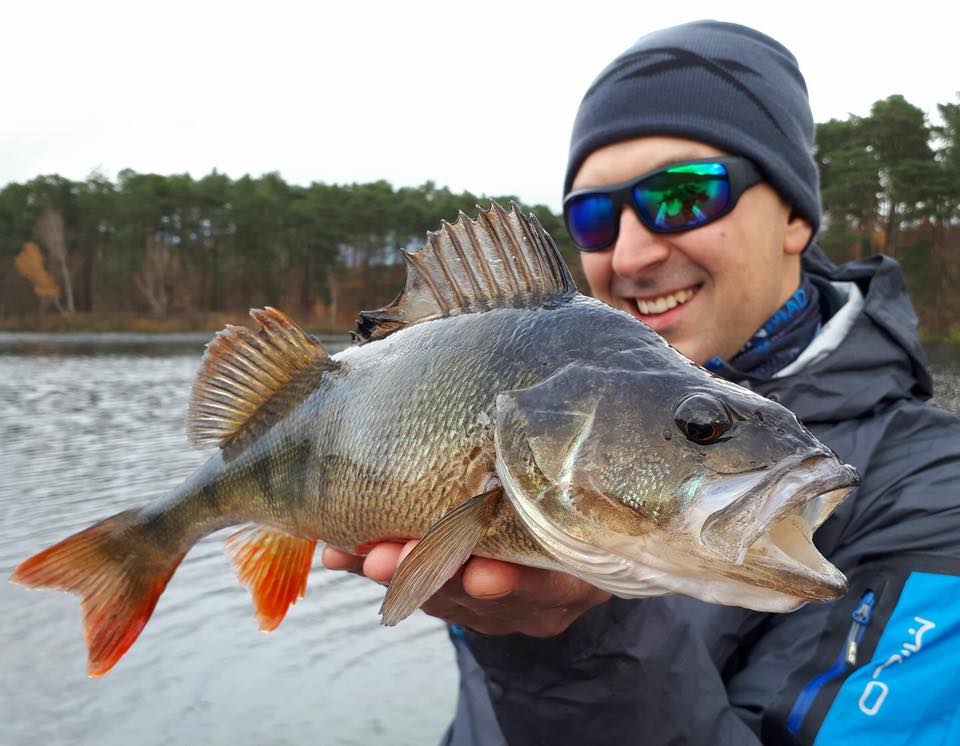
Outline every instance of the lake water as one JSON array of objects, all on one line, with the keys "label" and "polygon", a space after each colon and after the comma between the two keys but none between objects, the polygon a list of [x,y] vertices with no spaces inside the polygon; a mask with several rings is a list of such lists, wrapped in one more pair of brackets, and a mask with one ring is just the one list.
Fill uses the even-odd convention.
[{"label": "lake water", "polygon": [[[235,744],[436,744],[453,712],[458,682],[443,623],[418,613],[395,628],[380,627],[377,612],[383,589],[352,575],[325,572],[317,561],[309,579],[307,595],[290,612],[278,630],[268,635],[258,632],[248,592],[239,584],[222,549],[224,531],[200,541],[177,571],[140,638],[107,676],[92,681],[85,676],[86,655],[77,597],[52,591],[30,591],[0,580],[0,744]],[[66,335],[0,333],[0,574],[5,578],[22,559],[103,517],[156,498],[185,477],[208,456],[186,446],[183,418],[198,359],[209,334],[147,335],[128,334]],[[944,347],[930,349],[940,405],[960,412],[960,348]],[[336,352],[345,339],[324,340]]]},{"label": "lake water", "polygon": [[[152,500],[183,479],[210,454],[190,449],[185,440],[184,415],[199,356],[211,335],[68,335],[0,334],[0,701],[0,744],[96,744],[106,746],[135,744],[429,744],[438,742],[456,706],[457,675],[443,623],[418,613],[394,628],[381,627],[377,612],[384,589],[355,576],[324,571],[317,558],[305,595],[273,634],[259,633],[248,592],[237,580],[221,546],[228,530],[203,539],[188,555],[166,589],[141,637],[107,676],[88,680],[78,597],[65,593],[26,590],[5,581],[14,566],[26,557],[105,516]],[[327,342],[334,352],[345,339]]]}]

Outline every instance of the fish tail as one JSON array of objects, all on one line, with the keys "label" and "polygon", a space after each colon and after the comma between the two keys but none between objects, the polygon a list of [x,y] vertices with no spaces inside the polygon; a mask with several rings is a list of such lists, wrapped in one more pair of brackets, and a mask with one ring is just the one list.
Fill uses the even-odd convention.
[{"label": "fish tail", "polygon": [[179,547],[172,552],[158,544],[156,534],[143,519],[139,508],[119,513],[71,536],[22,562],[11,575],[11,581],[33,588],[48,587],[74,593],[81,597],[85,636],[88,649],[88,676],[98,677],[110,670],[137,638],[153,611],[160,596],[186,552]]}]

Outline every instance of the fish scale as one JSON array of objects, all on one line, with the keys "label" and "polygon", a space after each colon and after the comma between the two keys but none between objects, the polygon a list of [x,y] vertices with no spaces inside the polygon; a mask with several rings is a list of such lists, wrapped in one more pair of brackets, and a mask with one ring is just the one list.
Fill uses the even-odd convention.
[{"label": "fish scale", "polygon": [[[377,374],[378,356],[367,362],[364,346],[336,357],[347,369],[329,395],[336,397],[341,391],[355,401],[350,426],[331,438],[316,438],[323,456],[336,458],[337,472],[324,479],[318,525],[334,527],[325,539],[350,549],[380,530],[383,538],[405,538],[420,535],[449,509],[479,491],[484,480],[495,473],[491,430],[478,424],[479,412],[491,412],[498,392],[530,381],[533,375],[521,365],[492,377],[484,374],[490,368],[483,358],[511,356],[504,343],[516,344],[515,329],[526,324],[524,311],[506,312],[500,324],[485,335],[484,346],[465,355],[445,338],[461,336],[454,326],[441,324],[413,327],[387,339],[400,349],[387,352],[392,369],[389,379]],[[440,353],[426,370],[419,360],[424,348]],[[346,517],[375,512],[358,526]],[[532,546],[527,540],[517,551],[526,556]],[[484,452],[482,461],[469,455]],[[514,526],[513,539],[523,534]],[[500,548],[504,541],[490,538]]]}]

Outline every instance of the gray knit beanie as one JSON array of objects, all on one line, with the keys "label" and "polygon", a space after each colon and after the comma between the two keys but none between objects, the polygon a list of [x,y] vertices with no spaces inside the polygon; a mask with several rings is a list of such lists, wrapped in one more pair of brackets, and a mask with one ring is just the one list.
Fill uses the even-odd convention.
[{"label": "gray knit beanie", "polygon": [[642,37],[600,74],[583,97],[574,125],[563,193],[569,193],[576,173],[588,155],[602,146],[644,135],[683,136],[753,160],[780,195],[817,230],[821,216],[818,172],[812,156],[814,125],[804,80],[793,55],[777,41],[749,27],[714,21],[698,21],[661,30]]}]

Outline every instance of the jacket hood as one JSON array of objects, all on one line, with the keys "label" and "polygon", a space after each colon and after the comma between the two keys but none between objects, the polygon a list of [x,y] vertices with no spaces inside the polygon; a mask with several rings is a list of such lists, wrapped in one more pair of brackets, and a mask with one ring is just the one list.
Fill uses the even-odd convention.
[{"label": "jacket hood", "polygon": [[900,265],[892,258],[880,255],[838,266],[829,260],[817,245],[812,245],[803,253],[802,268],[819,287],[830,288],[832,283],[854,283],[863,297],[863,304],[846,333],[831,353],[791,374],[752,385],[760,393],[781,402],[806,422],[828,422],[867,416],[897,400],[913,397],[928,399],[932,394],[932,381],[927,366],[927,359],[918,337],[918,321],[907,293]]}]

